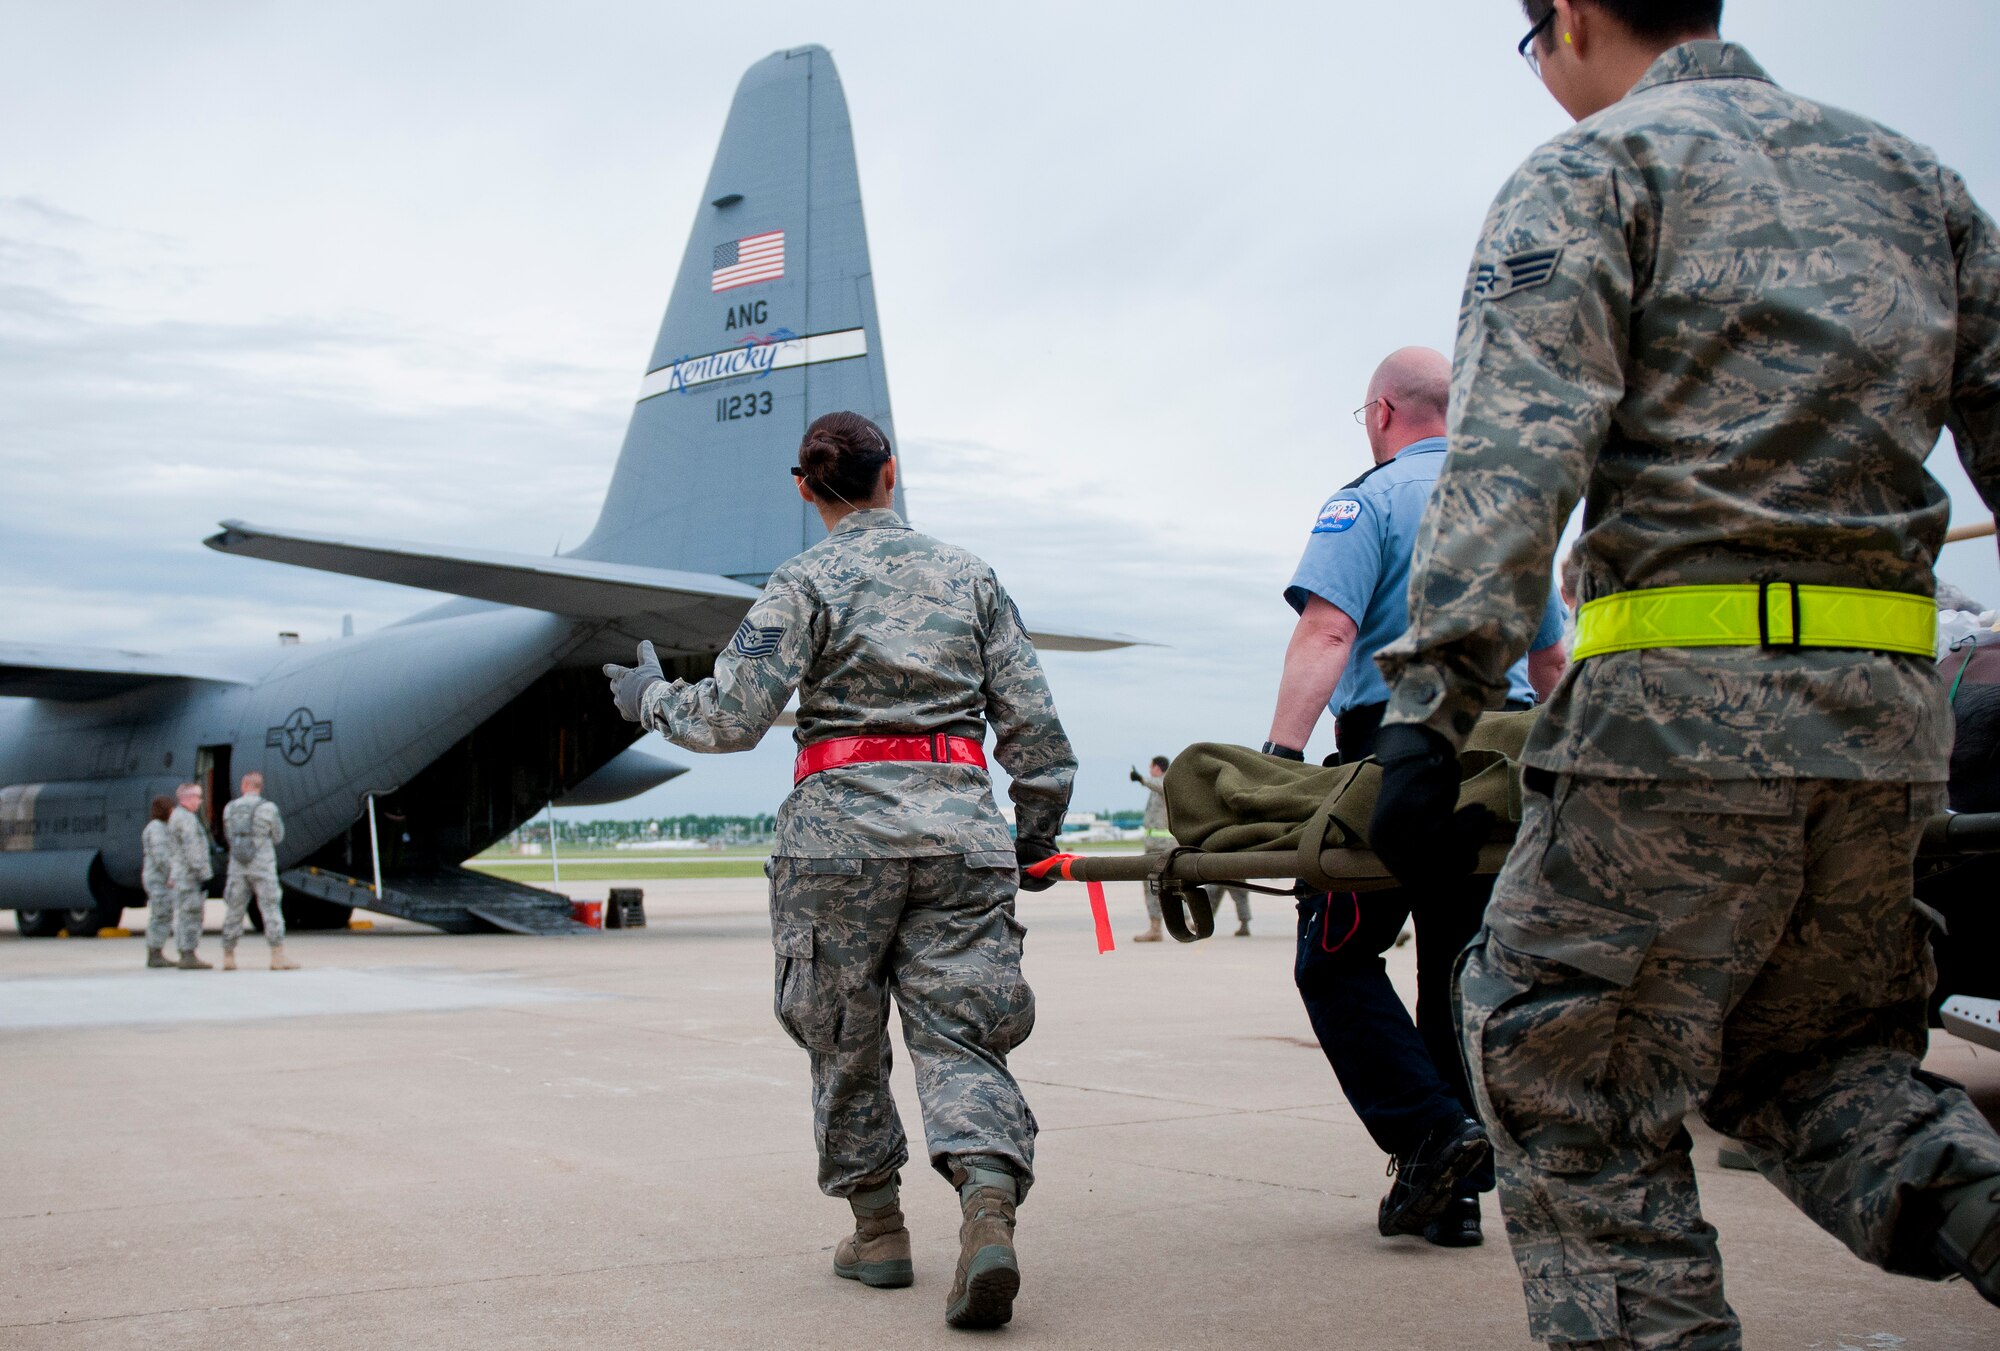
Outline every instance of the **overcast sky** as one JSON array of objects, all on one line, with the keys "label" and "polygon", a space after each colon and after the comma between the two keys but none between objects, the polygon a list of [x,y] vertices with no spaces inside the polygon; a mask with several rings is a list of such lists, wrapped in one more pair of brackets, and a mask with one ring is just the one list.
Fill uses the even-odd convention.
[{"label": "overcast sky", "polygon": [[[1407,342],[1449,348],[1463,274],[1487,203],[1510,169],[1565,120],[1512,52],[1525,25],[1513,0],[1206,6],[1017,3],[1006,6],[545,4],[3,3],[0,15],[0,638],[164,648],[335,635],[345,612],[364,630],[420,609],[427,594],[220,556],[198,545],[222,518],[532,552],[580,541],[594,518],[736,81],[762,55],[810,41],[832,49],[852,111],[890,382],[914,523],[987,555],[1033,617],[1141,633],[1170,647],[1046,659],[1062,712],[1084,761],[1077,806],[1137,806],[1126,765],[1197,740],[1261,741],[1292,616],[1280,597],[1318,502],[1368,464],[1363,432],[1348,419],[1379,356]],[[1730,0],[1724,28],[1792,89],[1865,112],[1933,146],[2000,209],[1999,7],[1984,0]],[[610,813],[771,810],[788,788],[789,738],[779,732],[754,754],[693,760],[698,772]],[[1940,573],[1996,604],[2000,575],[1992,542],[1949,546]],[[1947,440],[1932,462],[1964,521],[1982,515]]]}]

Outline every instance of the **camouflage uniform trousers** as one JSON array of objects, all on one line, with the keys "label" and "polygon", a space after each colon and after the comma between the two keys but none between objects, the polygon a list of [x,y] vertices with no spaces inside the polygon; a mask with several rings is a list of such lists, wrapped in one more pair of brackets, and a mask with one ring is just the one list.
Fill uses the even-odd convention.
[{"label": "camouflage uniform trousers", "polygon": [[1958,1086],[1924,1071],[1927,994],[1934,979],[1929,922],[1913,902],[1911,862],[1923,820],[1942,805],[1942,785],[1816,780],[1656,782],[1552,776],[1547,793],[1529,791],[1521,833],[1459,974],[1460,1019],[1474,1095],[1495,1144],[1501,1199],[1535,1338],[1564,1348],[1740,1348],[1741,1330],[1725,1298],[1715,1232],[1701,1216],[1684,1117],[1690,1109],[1741,1143],[1768,1180],[1859,1256],[1889,1271],[1935,1279],[1947,1274],[1930,1252],[1941,1191],[2000,1173],[2000,1141]]},{"label": "camouflage uniform trousers", "polygon": [[[184,953],[196,951],[202,934],[207,884],[199,882],[191,885],[168,889],[173,917],[173,925],[178,949]],[[153,946],[154,915],[149,911],[149,946]],[[160,922],[161,936],[164,940],[165,922],[163,916]]]},{"label": "camouflage uniform trousers", "polygon": [[1023,929],[1014,914],[1015,856],[1008,852],[910,858],[773,858],[770,871],[777,1021],[810,1054],[820,1188],[829,1195],[845,1196],[886,1182],[908,1159],[906,1140],[890,1090],[889,1002],[893,993],[914,1065],[930,1162],[949,1179],[953,1159],[982,1154],[1015,1173],[1024,1196],[1032,1180],[1035,1121],[1006,1065],[1006,1054],[1028,1037],[1034,1022],[1034,999],[1020,971]]},{"label": "camouflage uniform trousers", "polygon": [[1237,918],[1240,924],[1248,925],[1251,918],[1251,908],[1248,890],[1242,887],[1225,885],[1208,887],[1212,911],[1219,917],[1221,909],[1221,901],[1226,897],[1233,902]]},{"label": "camouflage uniform trousers", "polygon": [[178,893],[163,880],[149,877],[144,882],[148,913],[146,942],[149,949],[162,950],[173,933]]},{"label": "camouflage uniform trousers", "polygon": [[243,933],[249,901],[254,892],[267,941],[274,947],[285,942],[285,923],[282,910],[282,888],[274,867],[242,866],[232,859],[229,864],[224,890],[226,909],[222,932],[222,943],[225,950],[233,950]]}]

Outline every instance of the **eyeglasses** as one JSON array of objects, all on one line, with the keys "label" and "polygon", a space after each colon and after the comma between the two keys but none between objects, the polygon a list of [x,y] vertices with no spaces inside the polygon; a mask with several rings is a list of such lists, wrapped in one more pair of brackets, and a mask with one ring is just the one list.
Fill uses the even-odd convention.
[{"label": "eyeglasses", "polygon": [[1532,27],[1517,46],[1517,51],[1537,79],[1541,79],[1541,59],[1536,48],[1536,43],[1541,34],[1551,26],[1557,14],[1553,7]]},{"label": "eyeglasses", "polygon": [[1353,411],[1352,415],[1356,423],[1365,427],[1368,423],[1367,415],[1369,410],[1380,404],[1393,414],[1394,406],[1390,400],[1385,397],[1372,400]]},{"label": "eyeglasses", "polygon": [[793,466],[789,468],[790,475],[795,479],[803,479],[807,476],[807,472],[801,467],[797,466]]}]

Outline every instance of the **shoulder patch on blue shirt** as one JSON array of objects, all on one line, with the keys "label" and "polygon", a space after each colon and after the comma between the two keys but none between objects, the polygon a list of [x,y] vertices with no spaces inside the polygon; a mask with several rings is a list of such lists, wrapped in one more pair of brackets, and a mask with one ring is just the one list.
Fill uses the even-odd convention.
[{"label": "shoulder patch on blue shirt", "polygon": [[1327,502],[1320,511],[1312,530],[1313,534],[1342,532],[1352,527],[1360,517],[1362,505],[1359,501],[1343,498],[1336,498]]}]

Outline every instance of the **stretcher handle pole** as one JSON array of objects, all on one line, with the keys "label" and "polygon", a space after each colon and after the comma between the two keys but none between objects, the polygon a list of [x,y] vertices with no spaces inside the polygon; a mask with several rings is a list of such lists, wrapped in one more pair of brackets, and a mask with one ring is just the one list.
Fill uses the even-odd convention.
[{"label": "stretcher handle pole", "polygon": [[[1160,875],[1196,885],[1295,880],[1301,876],[1296,850],[1218,853],[1182,849],[1163,863],[1156,856],[1080,855],[1070,863],[1067,876],[1073,880],[1107,882],[1144,882]],[[1400,885],[1371,850],[1333,849],[1321,853],[1321,866],[1327,874],[1340,878],[1344,889],[1365,891],[1389,889]],[[1498,872],[1511,846],[1507,841],[1483,846],[1477,872]]]},{"label": "stretcher handle pole", "polygon": [[2000,812],[1989,813],[1949,813],[1933,817],[1926,824],[1918,850],[1920,860],[2000,851]]}]

